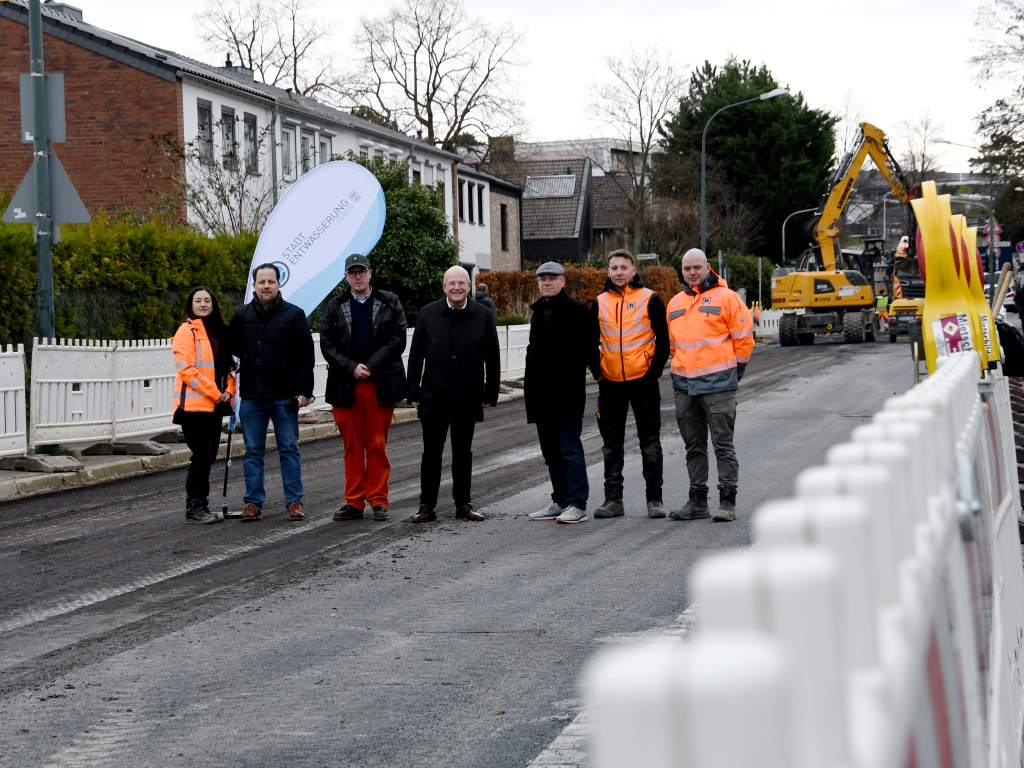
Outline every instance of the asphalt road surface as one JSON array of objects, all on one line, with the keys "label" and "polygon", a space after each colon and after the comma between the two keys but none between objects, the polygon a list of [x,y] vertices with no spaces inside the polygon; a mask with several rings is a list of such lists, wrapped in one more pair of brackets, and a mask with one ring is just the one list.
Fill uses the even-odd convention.
[{"label": "asphalt road surface", "polygon": [[[403,521],[418,505],[419,424],[399,425],[391,434],[393,519],[385,523],[330,521],[341,500],[341,444],[330,439],[302,446],[307,520],[290,525],[282,508],[276,455],[268,456],[268,501],[260,523],[186,527],[183,521],[183,469],[0,506],[0,766],[442,766],[473,768],[527,765],[579,710],[577,675],[594,648],[608,638],[665,627],[687,607],[687,571],[702,553],[748,544],[750,514],[762,501],[787,495],[797,474],[914,380],[906,344],[758,347],[741,389],[737,433],[741,472],[737,522],[647,520],[635,437],[627,444],[626,517],[571,526],[529,522],[524,515],[548,503],[547,475],[520,399],[489,411],[474,444],[474,501],[491,519],[478,524],[452,520],[449,479],[441,488],[440,523],[416,527]],[[684,453],[674,420],[669,383],[662,382],[666,506],[678,507],[686,498]],[[593,508],[602,501],[600,440],[590,415],[583,424]],[[230,498],[241,504],[240,462],[236,462]]]}]

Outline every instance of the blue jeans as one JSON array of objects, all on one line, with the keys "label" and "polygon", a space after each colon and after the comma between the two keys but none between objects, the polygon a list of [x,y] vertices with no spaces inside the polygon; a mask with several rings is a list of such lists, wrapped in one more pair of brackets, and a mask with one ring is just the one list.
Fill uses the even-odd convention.
[{"label": "blue jeans", "polygon": [[298,414],[297,403],[294,398],[262,401],[242,398],[240,409],[240,416],[245,446],[244,467],[245,491],[244,501],[261,507],[266,497],[264,482],[264,460],[268,422],[273,422],[282,475],[282,481],[286,505],[303,499],[303,491],[301,473],[301,461],[298,445]]},{"label": "blue jeans", "polygon": [[552,500],[563,508],[570,505],[585,511],[589,494],[589,486],[586,463],[581,438],[582,426],[581,422],[560,423],[556,422],[541,422],[536,425],[542,454],[547,465],[552,485]]}]

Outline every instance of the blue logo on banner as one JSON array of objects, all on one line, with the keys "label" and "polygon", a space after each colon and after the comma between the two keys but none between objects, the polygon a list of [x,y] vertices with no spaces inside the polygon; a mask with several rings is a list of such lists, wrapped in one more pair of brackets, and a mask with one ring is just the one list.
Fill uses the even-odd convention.
[{"label": "blue logo on banner", "polygon": [[286,285],[290,276],[290,269],[283,261],[276,261],[272,263],[278,268],[280,275],[279,284],[282,288]]}]

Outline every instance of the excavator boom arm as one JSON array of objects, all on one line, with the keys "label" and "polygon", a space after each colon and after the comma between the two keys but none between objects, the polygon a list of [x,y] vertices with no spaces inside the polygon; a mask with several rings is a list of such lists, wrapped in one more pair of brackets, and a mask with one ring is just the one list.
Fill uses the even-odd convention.
[{"label": "excavator boom arm", "polygon": [[814,239],[820,250],[825,271],[835,271],[839,262],[838,227],[839,221],[852,193],[858,175],[866,159],[870,156],[890,186],[895,197],[905,204],[909,202],[910,196],[899,165],[890,152],[884,132],[869,123],[860,123],[861,137],[856,148],[845,155],[831,181],[826,195],[819,209],[814,227]]}]

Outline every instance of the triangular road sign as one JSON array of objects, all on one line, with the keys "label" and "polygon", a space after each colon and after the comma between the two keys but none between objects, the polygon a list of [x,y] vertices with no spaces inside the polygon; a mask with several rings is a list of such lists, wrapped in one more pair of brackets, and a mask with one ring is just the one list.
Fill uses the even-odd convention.
[{"label": "triangular road sign", "polygon": [[[64,224],[87,223],[91,218],[75,188],[55,153],[51,150],[49,156],[49,167],[52,219],[54,224]],[[7,223],[36,223],[35,168],[30,168],[3,215],[2,220]]]}]

